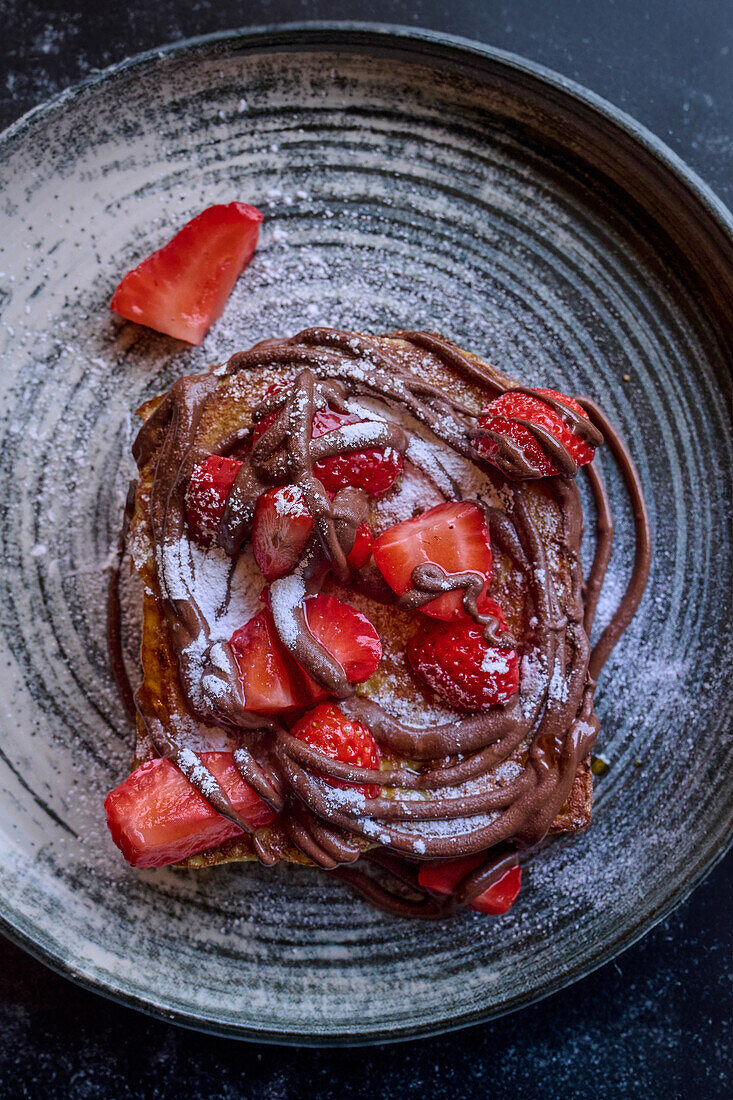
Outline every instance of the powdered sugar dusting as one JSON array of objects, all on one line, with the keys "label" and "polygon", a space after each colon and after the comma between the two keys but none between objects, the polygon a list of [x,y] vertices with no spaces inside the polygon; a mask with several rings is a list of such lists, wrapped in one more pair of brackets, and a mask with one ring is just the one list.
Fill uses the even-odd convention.
[{"label": "powdered sugar dusting", "polygon": [[270,604],[272,612],[278,631],[285,645],[289,648],[294,648],[298,639],[299,625],[293,610],[306,599],[306,586],[302,571],[303,561],[301,559],[301,570],[296,570],[292,573],[274,582],[270,589]]},{"label": "powdered sugar dusting", "polygon": [[175,542],[158,547],[158,562],[159,576],[163,589],[172,601],[193,599],[209,626],[210,642],[227,640],[261,608],[260,595],[265,583],[256,565],[249,544],[233,565],[231,559],[219,548],[202,548],[185,536]]}]

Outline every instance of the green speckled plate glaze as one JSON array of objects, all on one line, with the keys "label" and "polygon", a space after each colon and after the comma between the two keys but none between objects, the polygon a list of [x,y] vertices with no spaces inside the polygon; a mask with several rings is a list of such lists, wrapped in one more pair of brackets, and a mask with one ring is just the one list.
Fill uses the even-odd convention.
[{"label": "green speckled plate glaze", "polygon": [[[638,938],[687,894],[724,850],[731,831],[730,704],[731,435],[726,413],[733,313],[733,248],[730,217],[704,185],[649,133],[593,95],[514,56],[429,33],[343,25],[264,29],[185,43],[120,65],[25,117],[0,139],[0,226],[2,545],[0,632],[0,914],[3,930],[62,972],[102,993],[180,1023],[233,1036],[283,1042],[367,1042],[429,1034],[508,1012],[579,978]],[[602,676],[597,699],[609,772],[598,780],[594,825],[584,836],[551,844],[532,862],[521,899],[508,916],[494,921],[470,914],[443,926],[403,922],[373,911],[324,875],[291,868],[228,867],[204,872],[134,872],[123,865],[102,824],[102,795],[126,773],[132,740],[106,666],[104,594],[129,466],[132,409],[176,379],[261,338],[321,322],[375,332],[403,327],[439,330],[524,380],[596,396],[630,440],[648,496],[654,535],[653,577],[639,613]],[[195,350],[113,318],[106,305],[119,276],[203,206],[236,198],[259,205],[266,215],[260,250],[203,346]],[[633,545],[623,490],[604,454],[600,457],[618,519],[610,579],[598,613],[602,628],[628,576]]]}]

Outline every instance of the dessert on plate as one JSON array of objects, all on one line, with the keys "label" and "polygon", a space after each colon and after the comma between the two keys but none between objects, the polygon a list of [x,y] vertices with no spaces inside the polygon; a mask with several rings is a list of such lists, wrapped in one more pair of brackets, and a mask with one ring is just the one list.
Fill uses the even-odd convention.
[{"label": "dessert on plate", "polygon": [[[140,410],[143,423],[133,449],[140,474],[128,507],[127,547],[142,584],[142,679],[133,693],[121,661],[117,585],[112,584],[110,631],[113,665],[137,728],[132,774],[107,796],[106,811],[113,838],[133,867],[205,867],[232,861],[289,862],[326,871],[396,916],[442,918],[465,906],[490,915],[506,912],[519,892],[524,855],[550,833],[577,832],[590,823],[592,796],[590,753],[599,728],[592,701],[598,673],[639,603],[649,568],[648,524],[638,477],[623,443],[593,401],[520,386],[482,360],[432,333],[403,331],[380,337],[316,327],[289,338],[266,340],[200,375],[185,377]],[[610,553],[612,525],[605,489],[592,457],[605,440],[627,484],[638,536],[633,575],[620,606],[592,650],[589,636]],[[597,511],[598,537],[592,569],[584,580],[580,560],[583,514],[575,477],[582,466],[589,479]]]}]

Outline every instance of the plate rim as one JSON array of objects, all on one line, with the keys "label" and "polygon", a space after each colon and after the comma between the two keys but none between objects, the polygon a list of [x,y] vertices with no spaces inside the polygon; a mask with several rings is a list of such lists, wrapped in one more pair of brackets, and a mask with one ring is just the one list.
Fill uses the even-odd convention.
[{"label": "plate rim", "polygon": [[[152,63],[204,51],[210,47],[239,45],[251,52],[269,49],[282,51],[291,46],[313,48],[372,46],[402,48],[426,63],[453,56],[460,63],[472,58],[477,65],[491,63],[588,108],[645,150],[678,184],[682,183],[729,247],[733,267],[733,213],[706,182],[677,153],[636,119],[586,87],[541,64],[472,39],[443,32],[381,22],[308,20],[237,28],[179,40],[134,55],[95,72],[23,114],[0,134],[0,157],[4,157],[31,128],[85,92],[117,76],[131,73]],[[114,1002],[189,1029],[221,1037],[274,1045],[324,1047],[367,1046],[426,1038],[473,1026],[517,1011],[539,1001],[589,975],[633,945],[684,902],[733,846],[733,824],[727,833],[706,849],[688,875],[652,914],[639,921],[589,960],[571,967],[539,990],[519,995],[499,1006],[487,1006],[420,1025],[389,1025],[388,1029],[324,1034],[255,1028],[234,1023],[224,1024],[203,1014],[174,1009],[83,971],[49,943],[44,944],[24,928],[24,918],[12,913],[0,891],[0,932],[13,943],[63,977]]]}]

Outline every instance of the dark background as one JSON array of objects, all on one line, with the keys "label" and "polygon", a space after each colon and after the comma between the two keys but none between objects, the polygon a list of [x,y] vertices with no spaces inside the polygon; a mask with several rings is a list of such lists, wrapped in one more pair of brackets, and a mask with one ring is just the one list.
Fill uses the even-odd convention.
[{"label": "dark background", "polygon": [[[500,1021],[435,1039],[379,1048],[321,1051],[261,1047],[205,1037],[154,1021],[74,987],[0,937],[0,1097],[203,1098],[277,1100],[304,1095],[320,1100],[338,1097],[528,1098],[617,1097],[730,1097],[732,859],[728,857],[681,908],[612,964],[545,1001]],[[423,26],[471,37],[534,59],[582,83],[636,117],[670,145],[730,204],[733,199],[733,0],[448,0],[248,0],[64,0],[0,0],[0,128],[28,109],[94,71],[134,53],[181,38],[239,26],[307,19],[361,19]]]}]

